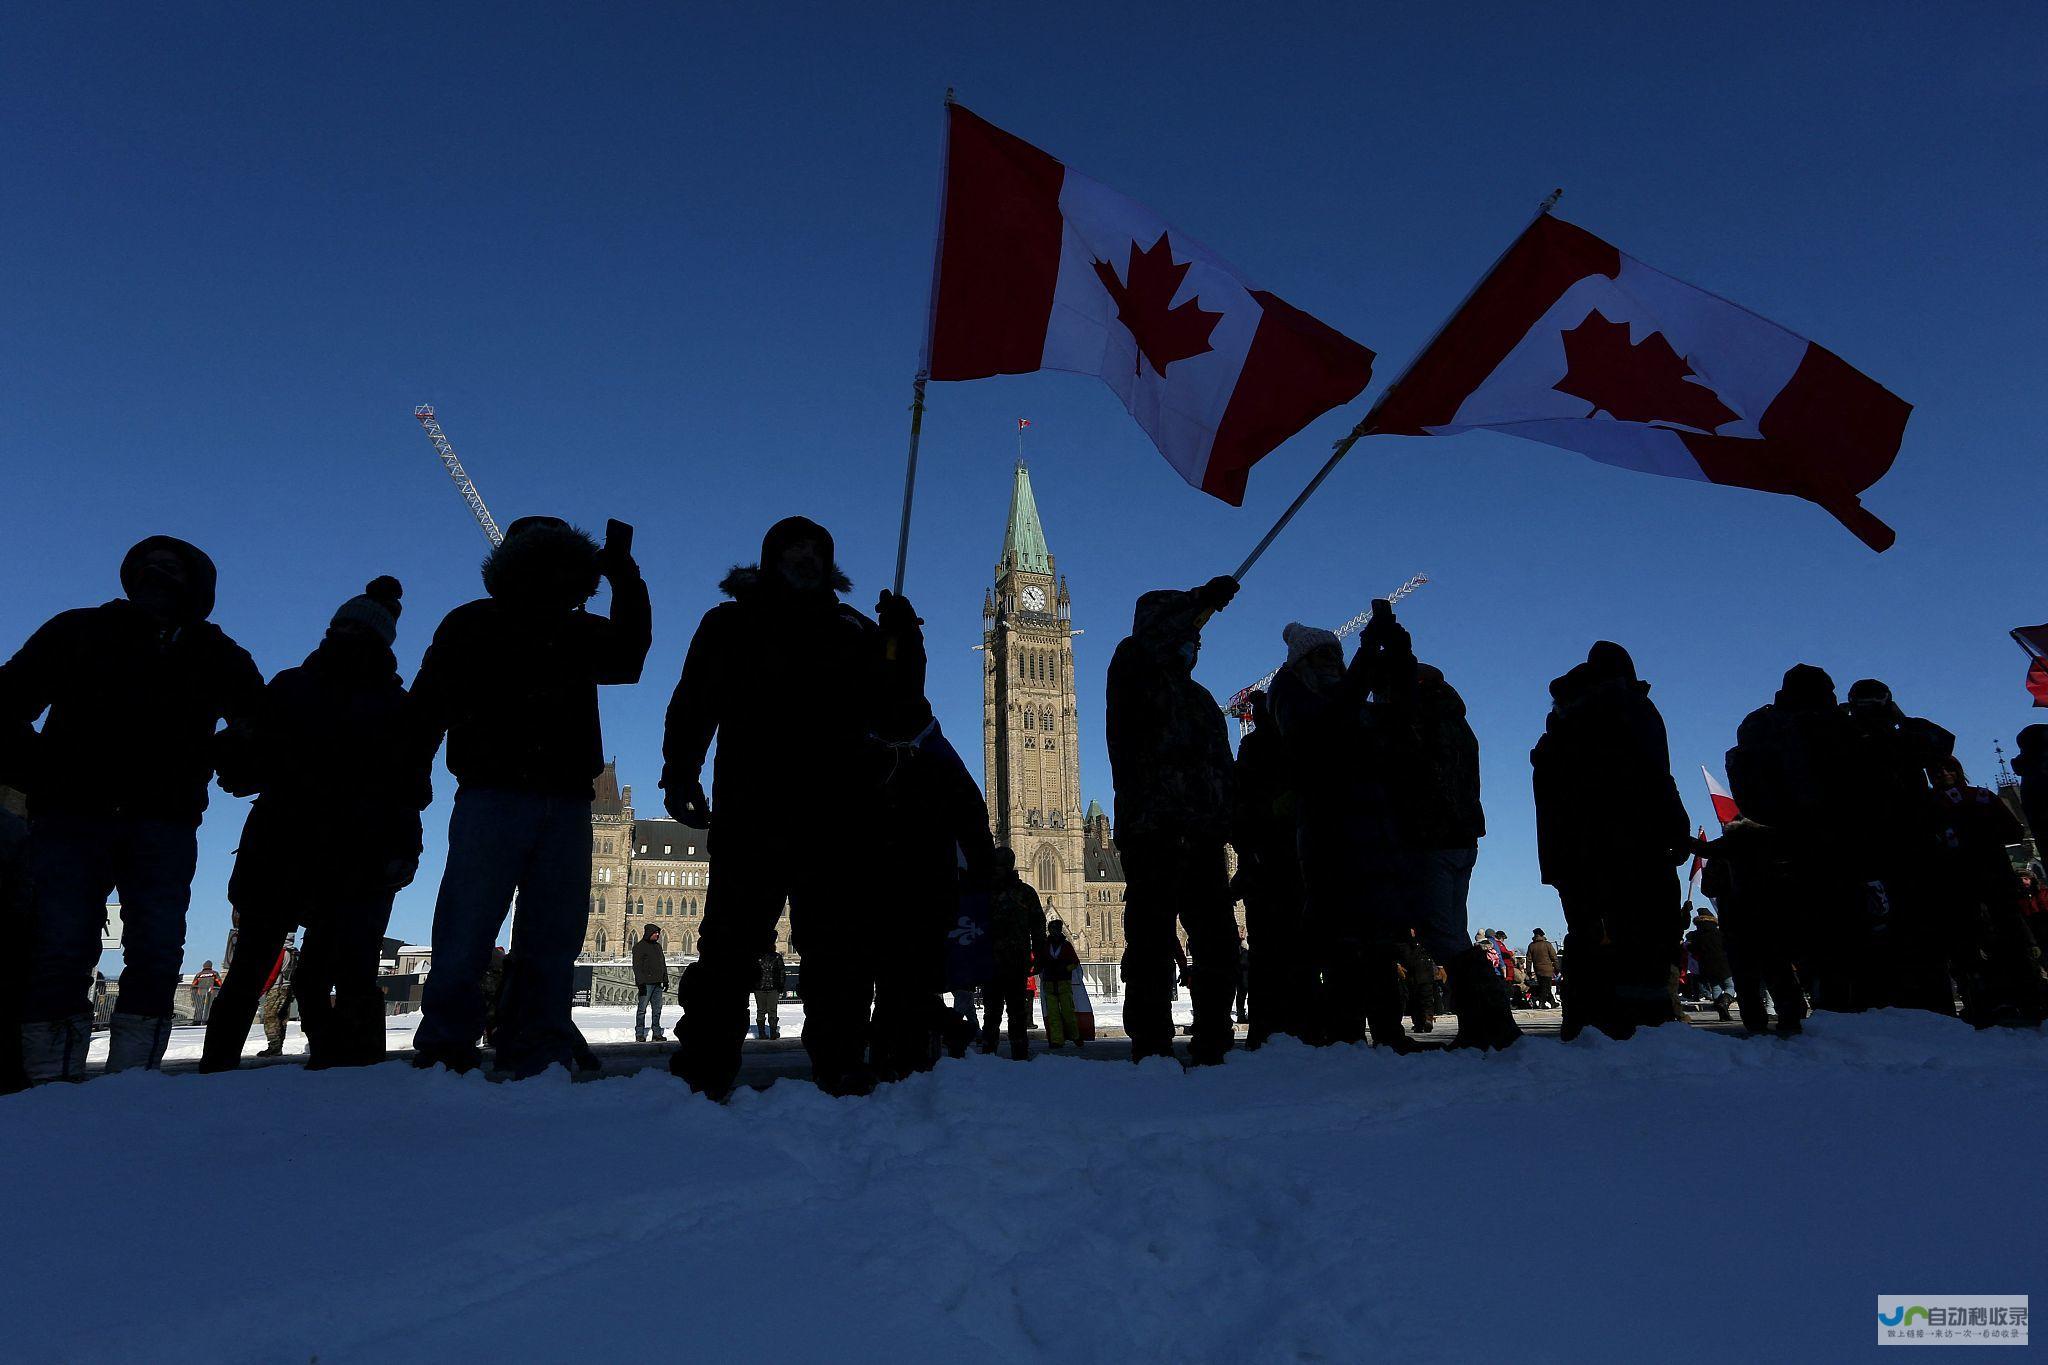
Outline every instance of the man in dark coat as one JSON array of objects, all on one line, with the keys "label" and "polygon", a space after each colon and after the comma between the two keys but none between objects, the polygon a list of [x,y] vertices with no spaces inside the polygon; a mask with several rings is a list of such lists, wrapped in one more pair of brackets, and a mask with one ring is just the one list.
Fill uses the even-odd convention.
[{"label": "man in dark coat", "polygon": [[[559,1063],[573,1070],[594,1063],[571,1017],[574,959],[583,941],[589,903],[590,853],[589,805],[603,761],[597,687],[637,682],[652,638],[649,598],[637,564],[617,546],[601,549],[591,537],[557,518],[535,516],[515,520],[483,563],[486,597],[453,609],[439,627],[412,686],[431,752],[446,732],[448,770],[458,779],[446,867],[435,909],[432,964],[415,1041],[415,1065],[467,1070],[478,1062],[476,1043],[486,1020],[483,981],[497,934],[517,894],[504,995],[493,1032],[499,1068],[524,1077]],[[612,585],[610,618],[586,610],[602,577]]]},{"label": "man in dark coat", "polygon": [[1534,930],[1532,939],[1525,953],[1525,959],[1532,979],[1533,1001],[1539,1007],[1554,1007],[1557,1003],[1554,987],[1558,970],[1558,952],[1554,943],[1548,939],[1544,930],[1539,927]]},{"label": "man in dark coat", "polygon": [[1116,793],[1116,827],[1126,875],[1126,1021],[1135,1059],[1171,1054],[1174,917],[1185,926],[1196,965],[1191,972],[1195,1014],[1191,1056],[1198,1065],[1219,1062],[1234,1043],[1231,1021],[1237,939],[1225,849],[1232,812],[1232,760],[1224,717],[1211,694],[1191,677],[1204,623],[1235,596],[1236,580],[1222,576],[1193,591],[1148,591],[1136,603],[1132,634],[1116,648],[1108,669],[1106,735]]},{"label": "man in dark coat", "polygon": [[[837,598],[851,584],[836,565],[830,532],[804,517],[791,517],[769,528],[758,565],[735,567],[720,585],[731,600],[709,610],[697,629],[667,713],[662,786],[671,816],[709,830],[716,855],[698,944],[700,957],[682,981],[680,1044],[670,1068],[698,1091],[722,1099],[737,1077],[745,1025],[745,999],[786,902],[791,913],[793,946],[801,956],[806,1045],[819,1083],[829,1089],[861,1087],[872,974],[863,963],[874,922],[866,904],[871,878],[858,869],[867,825],[857,817],[876,799],[870,733],[880,643],[876,624]],[[700,770],[715,735],[718,740],[711,799],[707,801]]]},{"label": "man in dark coat", "polygon": [[1297,798],[1281,733],[1275,724],[1266,692],[1254,691],[1249,701],[1254,728],[1240,740],[1234,767],[1231,842],[1239,860],[1233,893],[1245,903],[1248,954],[1246,991],[1251,1018],[1249,1040],[1253,1047],[1277,1031],[1304,1039],[1310,1035],[1305,1016],[1316,994],[1306,959],[1303,921],[1305,897],[1297,840]]},{"label": "man in dark coat", "polygon": [[[247,653],[207,619],[215,602],[216,570],[208,557],[185,541],[155,535],[133,546],[120,565],[125,598],[60,614],[38,630],[0,670],[0,780],[27,793],[32,829],[35,946],[28,963],[21,1038],[30,1081],[82,1079],[91,1021],[90,989],[108,895],[117,891],[124,911],[124,970],[110,1032],[108,1071],[157,1066],[168,1043],[196,856],[196,832],[207,803],[217,723],[245,716],[262,691],[262,677]],[[47,710],[40,734],[32,725]]]},{"label": "man in dark coat", "polygon": [[2020,793],[2023,814],[2037,844],[2048,851],[2048,724],[2035,724],[2021,729],[2016,738],[2016,753],[2011,763],[2012,772],[2020,779]]},{"label": "man in dark coat", "polygon": [[1854,1011],[1879,1003],[1883,977],[1873,956],[1873,926],[1877,908],[1862,861],[1868,847],[1864,831],[1871,817],[1855,776],[1860,772],[1855,727],[1836,702],[1833,680],[1817,666],[1797,665],[1788,670],[1773,702],[1752,712],[1738,726],[1736,746],[1725,756],[1732,795],[1746,817],[1771,829],[1780,875],[1778,906],[1788,920],[1781,930],[1818,1009]]},{"label": "man in dark coat", "polygon": [[1768,1004],[1776,1009],[1778,1034],[1786,1037],[1801,1032],[1806,1011],[1805,998],[1792,957],[1795,909],[1787,903],[1796,884],[1783,852],[1783,843],[1771,829],[1744,816],[1724,825],[1720,838],[1695,846],[1706,860],[1700,890],[1715,903],[1741,1020],[1747,1033],[1762,1034],[1771,1026]]},{"label": "man in dark coat", "polygon": [[634,1019],[635,1041],[646,1041],[649,1035],[648,1011],[652,1010],[651,1029],[656,1039],[662,1034],[661,1014],[670,977],[658,925],[644,924],[642,939],[633,945],[631,959],[637,993]]},{"label": "man in dark coat", "polygon": [[[310,1059],[317,1065],[368,1064],[384,1057],[384,999],[377,977],[380,947],[396,892],[412,881],[422,851],[421,811],[431,798],[430,759],[411,700],[401,684],[393,651],[403,592],[396,578],[380,577],[337,610],[322,641],[302,665],[277,674],[250,715],[221,737],[219,761],[222,785],[235,794],[258,796],[245,823],[228,892],[238,923],[235,956],[208,1019],[202,1071],[236,1068],[268,976],[294,929],[305,926],[303,947],[294,977]],[[320,876],[306,878],[307,840],[324,835]]]},{"label": "man in dark coat", "polygon": [[1625,649],[1604,640],[1591,647],[1587,660],[1550,684],[1554,706],[1531,756],[1541,878],[1557,890],[1568,923],[1564,951],[1573,963],[1560,1034],[1568,1040],[1590,1024],[1617,1038],[1677,1018],[1668,983],[1687,924],[1675,867],[1691,850],[1689,819],[1672,778],[1664,723]]},{"label": "man in dark coat", "polygon": [[[2026,831],[1995,792],[1969,784],[1960,762],[1949,756],[1931,767],[1936,861],[1932,886],[1939,934],[1934,943],[1941,981],[1946,985],[1951,973],[1961,988],[1964,1018],[1980,1029],[1999,1024],[2034,1026],[2043,1022],[2045,1001],[2037,947],[2025,922],[2019,878],[2007,850],[2023,841]],[[1954,995],[1937,1000],[1924,997],[1914,1004],[1941,1013],[1954,1013]]]},{"label": "man in dark coat", "polygon": [[994,850],[994,884],[991,896],[990,931],[993,942],[994,977],[987,989],[986,1017],[980,1050],[991,1054],[998,1049],[1004,1014],[1008,1015],[1012,1059],[1029,1060],[1030,1010],[1026,992],[1034,965],[1046,952],[1046,917],[1036,891],[1016,873],[1014,852],[1005,846]]},{"label": "man in dark coat", "polygon": [[1700,910],[1695,917],[1695,928],[1686,935],[1687,947],[1697,965],[1701,994],[1714,1004],[1721,1019],[1730,1020],[1734,1001],[1732,982],[1733,973],[1717,915],[1707,910]]},{"label": "man in dark coat", "polygon": [[1933,887],[1935,843],[1930,815],[1928,770],[1953,755],[1954,735],[1931,721],[1903,714],[1886,683],[1866,678],[1852,685],[1842,710],[1853,735],[1845,787],[1858,795],[1862,816],[1852,830],[1854,863],[1866,886],[1872,915],[1867,927],[1869,968],[1862,988],[1869,1006],[1895,1005],[1952,1012],[1953,998]]}]

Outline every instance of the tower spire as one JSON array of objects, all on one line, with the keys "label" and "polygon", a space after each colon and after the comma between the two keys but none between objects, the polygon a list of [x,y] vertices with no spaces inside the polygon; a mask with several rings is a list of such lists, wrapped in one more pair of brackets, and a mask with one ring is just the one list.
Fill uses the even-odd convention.
[{"label": "tower spire", "polygon": [[1025,572],[1051,573],[1051,561],[1026,465],[1020,457],[1016,466],[1001,562],[1002,566]]}]

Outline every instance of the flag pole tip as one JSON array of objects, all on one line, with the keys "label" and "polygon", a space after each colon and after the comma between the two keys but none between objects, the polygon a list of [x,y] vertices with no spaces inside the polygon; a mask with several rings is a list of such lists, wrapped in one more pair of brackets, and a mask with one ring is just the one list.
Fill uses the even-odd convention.
[{"label": "flag pole tip", "polygon": [[1539,209],[1539,214],[1548,214],[1556,205],[1564,192],[1561,186],[1553,189],[1549,195],[1543,201]]},{"label": "flag pole tip", "polygon": [[945,93],[944,100],[945,105],[950,106],[956,103],[955,88],[951,86],[947,86]]}]

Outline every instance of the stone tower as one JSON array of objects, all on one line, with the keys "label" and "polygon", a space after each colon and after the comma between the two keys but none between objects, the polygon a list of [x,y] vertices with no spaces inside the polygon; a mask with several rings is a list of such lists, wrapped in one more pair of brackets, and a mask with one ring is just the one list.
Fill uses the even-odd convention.
[{"label": "stone tower", "polygon": [[630,787],[620,789],[615,763],[607,762],[596,782],[592,810],[591,901],[582,956],[601,960],[628,955],[631,945],[628,926],[628,895],[634,822]]},{"label": "stone tower", "polygon": [[1069,595],[1048,548],[1026,467],[1020,460],[1016,467],[1003,546],[984,605],[984,737],[985,789],[994,839],[1015,851],[1019,873],[1037,890],[1049,918],[1063,919],[1083,958],[1095,947],[1084,919],[1086,884]]}]

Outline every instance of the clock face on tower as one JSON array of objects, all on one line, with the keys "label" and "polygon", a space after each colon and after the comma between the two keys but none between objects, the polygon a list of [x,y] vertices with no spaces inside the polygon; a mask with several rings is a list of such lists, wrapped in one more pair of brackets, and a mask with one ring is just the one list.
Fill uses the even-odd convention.
[{"label": "clock face on tower", "polygon": [[1027,610],[1035,612],[1043,611],[1046,604],[1046,599],[1043,589],[1037,586],[1030,586],[1025,589],[1022,595],[1023,606]]}]

